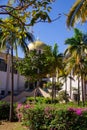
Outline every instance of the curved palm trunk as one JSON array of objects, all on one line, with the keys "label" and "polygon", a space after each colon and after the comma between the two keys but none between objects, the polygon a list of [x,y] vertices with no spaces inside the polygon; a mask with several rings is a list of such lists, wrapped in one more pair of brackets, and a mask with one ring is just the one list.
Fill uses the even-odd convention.
[{"label": "curved palm trunk", "polygon": [[14,88],[14,81],[13,68],[13,46],[11,49],[11,91],[10,104],[10,114],[9,119],[12,123],[13,119],[13,100]]}]

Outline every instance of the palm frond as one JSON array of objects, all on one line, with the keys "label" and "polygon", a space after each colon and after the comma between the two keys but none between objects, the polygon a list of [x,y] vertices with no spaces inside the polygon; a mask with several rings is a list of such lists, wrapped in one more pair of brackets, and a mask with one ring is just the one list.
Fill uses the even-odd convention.
[{"label": "palm frond", "polygon": [[83,3],[87,0],[77,0],[73,6],[72,7],[68,15],[66,23],[67,23],[67,27],[71,27],[69,26],[73,27],[76,22],[81,18],[81,10],[80,9],[84,6]]}]

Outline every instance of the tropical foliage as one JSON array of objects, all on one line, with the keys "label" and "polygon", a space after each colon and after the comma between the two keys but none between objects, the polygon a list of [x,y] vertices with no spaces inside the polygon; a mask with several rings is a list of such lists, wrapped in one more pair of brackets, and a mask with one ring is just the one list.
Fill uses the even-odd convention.
[{"label": "tropical foliage", "polygon": [[76,1],[70,10],[70,11],[67,18],[67,25],[68,27],[72,26],[73,27],[75,23],[77,23],[79,21],[83,22],[82,23],[86,22],[87,18],[87,0],[76,0]]},{"label": "tropical foliage", "polygon": [[19,72],[23,75],[29,78],[30,81],[36,81],[42,79],[44,76],[45,78],[47,74],[50,73],[51,69],[50,66],[52,63],[52,56],[50,52],[50,47],[47,47],[43,49],[44,51],[44,52],[40,54],[35,50],[30,51],[25,58],[20,61],[18,61],[17,66]]},{"label": "tropical foliage", "polygon": [[[85,75],[86,77],[87,65],[87,59],[86,57],[87,53],[86,55],[87,45],[85,40],[84,42],[84,37],[83,37],[84,35],[80,30],[76,29],[74,29],[74,37],[70,38],[65,41],[65,44],[69,45],[68,46],[68,47],[65,52],[65,58],[66,56],[65,61],[66,64],[67,62],[66,69],[68,72],[69,73],[72,71],[73,76],[76,76],[80,78],[81,79],[82,93],[82,99],[84,103],[84,88],[83,83],[85,79],[86,81],[86,79]],[[78,89],[79,91],[79,87],[78,85]]]}]

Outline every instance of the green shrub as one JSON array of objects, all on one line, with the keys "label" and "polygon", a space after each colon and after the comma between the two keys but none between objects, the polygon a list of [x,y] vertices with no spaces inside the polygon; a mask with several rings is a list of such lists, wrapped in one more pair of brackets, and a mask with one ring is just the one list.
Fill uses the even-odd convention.
[{"label": "green shrub", "polygon": [[29,130],[42,130],[41,127],[43,125],[40,125],[44,123],[43,116],[44,118],[44,112],[43,114],[44,110],[43,112],[44,109],[41,107],[35,107],[31,105],[26,105],[18,104],[17,111],[18,115],[17,113],[19,121],[22,121],[24,123],[22,124],[29,128]]},{"label": "green shrub", "polygon": [[87,130],[87,109],[85,108],[75,108],[63,109],[59,109],[51,106],[51,107],[46,106],[42,107],[42,105],[37,105],[33,106],[28,104],[29,105],[21,105],[19,104],[20,107],[18,108],[19,116],[20,114],[19,119],[19,120],[23,122],[23,125],[27,126],[29,129],[30,130]]},{"label": "green shrub", "polygon": [[63,90],[59,92],[58,95],[58,100],[62,102],[65,101],[69,101],[68,98],[69,98],[68,94],[64,91],[66,90]]},{"label": "green shrub", "polygon": [[47,97],[48,98],[44,98],[44,103],[49,104],[51,104],[52,100],[51,102],[52,99]]},{"label": "green shrub", "polygon": [[36,100],[35,99],[34,97],[27,97],[26,101],[30,102],[28,103],[32,103]]},{"label": "green shrub", "polygon": [[[0,120],[9,120],[9,116],[10,108],[10,104],[5,102],[0,102]],[[14,105],[14,121],[17,120],[16,111],[15,112],[16,105]]]},{"label": "green shrub", "polygon": [[10,109],[9,110],[10,106],[8,103],[4,102],[0,102],[0,120],[9,120],[9,111]]},{"label": "green shrub", "polygon": [[[35,97],[37,98],[32,97],[28,97],[27,100],[27,102],[31,103],[30,104],[34,102],[38,104],[39,103],[51,104],[52,103],[52,99],[47,97],[48,98],[40,97]],[[54,99],[54,103],[58,103],[59,102],[58,99]]]}]

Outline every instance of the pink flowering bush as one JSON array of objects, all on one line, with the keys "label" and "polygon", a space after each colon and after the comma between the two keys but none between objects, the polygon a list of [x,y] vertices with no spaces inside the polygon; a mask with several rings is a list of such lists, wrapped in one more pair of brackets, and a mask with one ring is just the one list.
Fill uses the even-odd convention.
[{"label": "pink flowering bush", "polygon": [[50,107],[45,107],[44,110],[44,123],[47,128],[49,128],[50,122],[55,118],[54,115],[54,108]]},{"label": "pink flowering bush", "polygon": [[51,121],[50,126],[51,129],[54,130],[87,130],[87,109],[81,108],[68,108],[68,110],[56,110],[55,113],[55,118]]},{"label": "pink flowering bush", "polygon": [[22,104],[18,104],[17,109],[17,114],[19,121],[22,121],[22,124],[26,126],[29,130],[87,130],[87,108],[69,108],[65,110],[61,109],[60,110],[56,108],[50,106],[46,107],[44,106],[43,108],[40,104],[40,106],[36,105],[33,106],[29,104],[24,105]]},{"label": "pink flowering bush", "polygon": [[76,115],[81,116],[84,110],[85,109],[79,108],[69,108],[68,110],[75,113]]},{"label": "pink flowering bush", "polygon": [[26,113],[29,108],[31,108],[31,105],[27,104],[24,105],[20,103],[21,104],[18,104],[16,109],[18,121],[22,121],[23,119],[23,115],[24,117],[23,113]]},{"label": "pink flowering bush", "polygon": [[23,117],[22,110],[21,112],[23,105],[22,104],[18,104],[16,109],[18,121],[21,121],[22,119],[22,115]]}]

